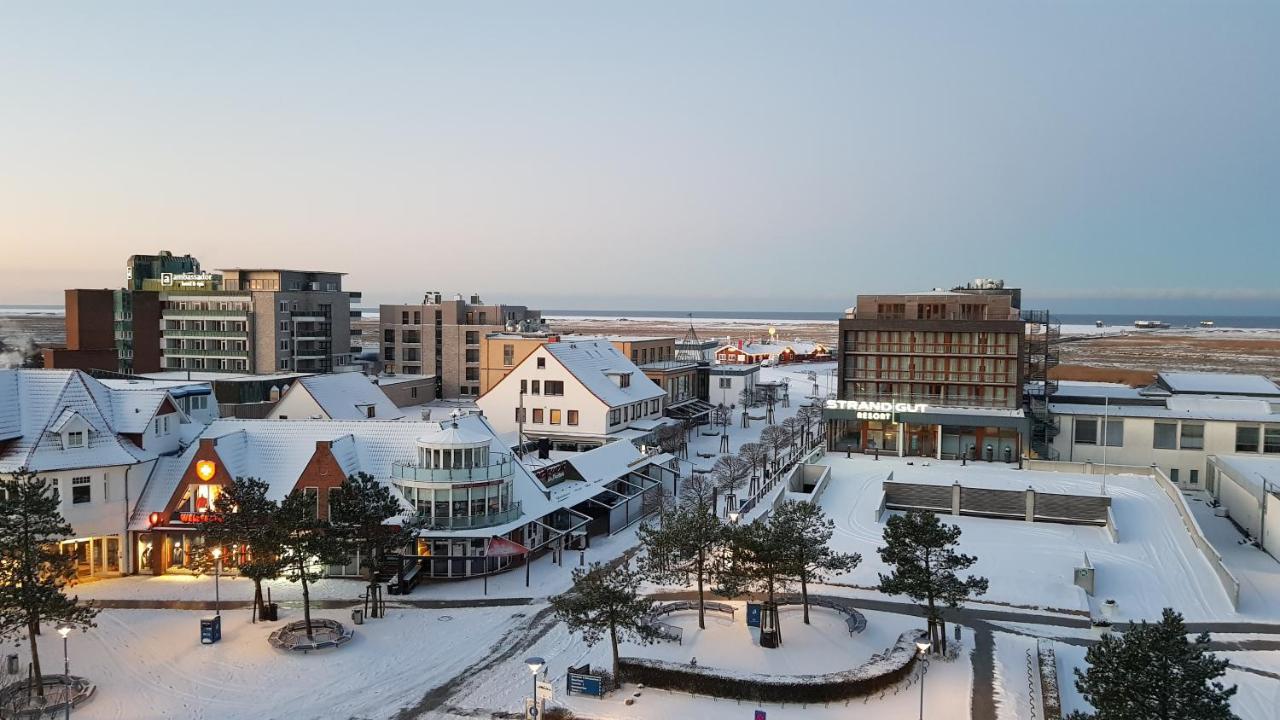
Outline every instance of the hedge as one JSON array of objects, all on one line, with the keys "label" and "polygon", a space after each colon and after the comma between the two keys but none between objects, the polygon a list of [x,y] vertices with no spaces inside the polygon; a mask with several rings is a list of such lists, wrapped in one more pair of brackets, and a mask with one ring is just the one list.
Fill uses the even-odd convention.
[{"label": "hedge", "polygon": [[915,631],[903,634],[883,658],[875,659],[855,668],[826,674],[777,676],[724,670],[645,658],[623,657],[619,659],[619,671],[623,681],[664,689],[722,698],[784,703],[816,703],[842,700],[876,693],[899,682],[912,671],[917,657],[916,642],[923,634]]}]

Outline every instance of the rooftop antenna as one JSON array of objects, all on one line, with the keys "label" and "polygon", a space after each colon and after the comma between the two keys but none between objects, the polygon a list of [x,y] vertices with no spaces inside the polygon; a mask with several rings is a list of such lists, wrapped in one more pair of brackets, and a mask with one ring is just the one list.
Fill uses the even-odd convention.
[{"label": "rooftop antenna", "polygon": [[693,315],[691,312],[686,314],[689,320],[689,328],[684,337],[683,343],[690,344],[696,344],[701,342],[701,341],[696,332],[693,321]]}]

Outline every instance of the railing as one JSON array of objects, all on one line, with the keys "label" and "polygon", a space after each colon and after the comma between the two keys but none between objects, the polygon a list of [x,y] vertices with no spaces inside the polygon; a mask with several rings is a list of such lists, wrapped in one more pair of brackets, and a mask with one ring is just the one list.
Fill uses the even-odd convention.
[{"label": "railing", "polygon": [[512,475],[512,462],[509,456],[499,455],[499,460],[488,465],[468,468],[429,468],[420,466],[416,461],[404,461],[392,463],[392,477],[399,480],[415,482],[440,483],[492,480],[504,478]]},{"label": "railing", "polygon": [[248,329],[240,330],[205,330],[174,328],[165,328],[162,332],[165,337],[178,338],[216,338],[247,337],[248,333]]},{"label": "railing", "polygon": [[[859,382],[892,381],[917,381],[951,383],[1006,384],[1017,385],[1015,373],[1000,373],[965,371],[948,372],[944,371],[914,370],[885,370],[881,369],[865,375],[861,374],[847,377],[844,379]],[[859,369],[854,368],[854,373]]]},{"label": "railing", "polygon": [[906,343],[881,342],[874,344],[863,344],[855,343],[852,349],[847,349],[845,354],[865,354],[869,355],[888,354],[949,355],[953,356],[1016,357],[1017,351],[998,347],[987,347],[975,345]]},{"label": "railing", "polygon": [[521,503],[517,501],[511,504],[510,508],[494,513],[487,513],[483,515],[433,518],[427,521],[425,529],[432,530],[464,530],[501,525],[518,519],[522,514]]},{"label": "railing", "polygon": [[162,314],[166,318],[175,318],[187,316],[196,317],[232,317],[240,319],[246,319],[249,311],[245,309],[191,309],[171,308],[165,308]]},{"label": "railing", "polygon": [[911,394],[883,393],[868,391],[866,392],[856,392],[844,398],[848,400],[881,401],[891,399],[895,402],[914,404],[925,404],[943,407],[966,408],[989,408],[1015,410],[1020,407],[1014,399],[979,398],[959,396],[944,396],[920,394]]},{"label": "railing", "polygon": [[236,350],[213,349],[179,348],[167,347],[162,350],[166,356],[209,357],[247,357],[250,352],[248,348]]}]

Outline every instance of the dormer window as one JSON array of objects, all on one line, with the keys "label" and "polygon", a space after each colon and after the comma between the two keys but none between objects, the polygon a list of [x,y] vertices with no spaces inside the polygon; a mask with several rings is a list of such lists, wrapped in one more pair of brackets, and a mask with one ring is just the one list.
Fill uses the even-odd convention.
[{"label": "dormer window", "polygon": [[84,431],[69,431],[66,435],[66,448],[83,448],[85,445],[85,435]]}]

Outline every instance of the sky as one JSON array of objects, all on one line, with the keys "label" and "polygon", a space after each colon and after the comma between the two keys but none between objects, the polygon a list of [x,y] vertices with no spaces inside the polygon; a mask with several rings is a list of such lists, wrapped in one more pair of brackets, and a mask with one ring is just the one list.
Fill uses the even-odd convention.
[{"label": "sky", "polygon": [[773,2],[328,3],[311,2],[8,2],[0,12],[0,303],[57,303],[64,288],[120,286],[127,255],[165,250],[196,255],[207,269],[249,265],[342,270],[367,303],[417,301],[427,289],[550,308],[806,310],[846,307],[856,294],[927,289],[982,277],[1003,278],[1040,304],[1083,313],[1128,307],[1280,315],[1280,2]]}]

